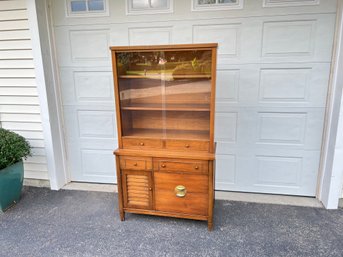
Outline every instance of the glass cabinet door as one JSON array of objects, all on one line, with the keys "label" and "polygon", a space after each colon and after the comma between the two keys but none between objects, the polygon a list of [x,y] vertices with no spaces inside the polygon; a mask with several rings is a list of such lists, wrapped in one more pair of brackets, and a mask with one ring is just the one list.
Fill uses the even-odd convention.
[{"label": "glass cabinet door", "polygon": [[116,53],[117,69],[121,112],[122,132],[122,137],[150,137],[168,139],[189,139],[208,140],[210,127],[211,79],[212,56],[210,50],[167,50],[163,51],[152,51],[122,52]]}]

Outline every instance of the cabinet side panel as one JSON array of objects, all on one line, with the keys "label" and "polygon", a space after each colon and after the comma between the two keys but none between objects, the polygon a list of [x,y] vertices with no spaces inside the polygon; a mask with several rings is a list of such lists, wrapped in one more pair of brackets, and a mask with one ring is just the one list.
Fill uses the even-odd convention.
[{"label": "cabinet side panel", "polygon": [[124,220],[123,201],[123,196],[122,179],[120,169],[120,161],[119,156],[116,156],[116,167],[117,179],[118,197],[118,203],[120,216],[121,220]]},{"label": "cabinet side panel", "polygon": [[212,71],[211,90],[211,103],[210,126],[210,152],[213,153],[214,151],[214,125],[215,113],[215,109],[216,85],[216,72],[217,52],[217,48],[213,48],[212,51]]},{"label": "cabinet side panel", "polygon": [[116,53],[115,51],[111,51],[112,53],[112,66],[113,72],[114,92],[115,102],[116,114],[117,128],[118,138],[118,142],[119,148],[122,148],[122,142],[121,117],[120,106],[119,91],[118,78],[116,60]]}]

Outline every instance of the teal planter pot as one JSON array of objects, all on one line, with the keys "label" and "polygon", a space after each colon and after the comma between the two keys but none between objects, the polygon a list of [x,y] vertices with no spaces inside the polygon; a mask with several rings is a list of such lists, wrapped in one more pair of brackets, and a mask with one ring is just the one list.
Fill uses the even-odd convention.
[{"label": "teal planter pot", "polygon": [[22,160],[4,169],[0,170],[0,211],[4,211],[19,201],[22,189],[23,183],[24,170]]}]

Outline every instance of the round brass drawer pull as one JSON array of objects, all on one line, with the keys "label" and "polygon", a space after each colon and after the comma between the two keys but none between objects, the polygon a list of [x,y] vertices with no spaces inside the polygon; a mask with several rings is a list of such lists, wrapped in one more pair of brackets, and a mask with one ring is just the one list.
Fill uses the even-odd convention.
[{"label": "round brass drawer pull", "polygon": [[164,168],[167,166],[164,164],[162,164],[161,167]]},{"label": "round brass drawer pull", "polygon": [[187,192],[186,187],[182,185],[179,185],[175,187],[176,198],[177,197],[181,197],[179,198],[185,197]]},{"label": "round brass drawer pull", "polygon": [[140,142],[140,146],[144,146],[144,142]]},{"label": "round brass drawer pull", "polygon": [[191,146],[188,144],[186,144],[185,147],[188,148]]},{"label": "round brass drawer pull", "polygon": [[199,168],[199,166],[195,166],[195,169],[198,170]]}]

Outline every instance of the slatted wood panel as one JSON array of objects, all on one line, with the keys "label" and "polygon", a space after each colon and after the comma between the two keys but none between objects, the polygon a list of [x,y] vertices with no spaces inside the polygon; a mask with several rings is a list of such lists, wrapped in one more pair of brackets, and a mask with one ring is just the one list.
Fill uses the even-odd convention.
[{"label": "slatted wood panel", "polygon": [[150,207],[149,186],[149,179],[147,175],[143,174],[126,174],[125,178],[126,176],[127,199],[126,204],[127,202],[127,207],[146,208]]},{"label": "slatted wood panel", "polygon": [[27,138],[33,148],[33,156],[28,158],[24,164],[26,178],[43,179],[48,179],[46,156],[38,95],[35,79],[35,74],[30,35],[27,10],[25,0],[13,0],[9,1],[0,1],[0,123],[1,127],[14,131]]}]

